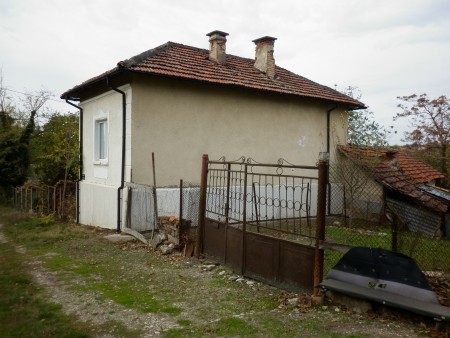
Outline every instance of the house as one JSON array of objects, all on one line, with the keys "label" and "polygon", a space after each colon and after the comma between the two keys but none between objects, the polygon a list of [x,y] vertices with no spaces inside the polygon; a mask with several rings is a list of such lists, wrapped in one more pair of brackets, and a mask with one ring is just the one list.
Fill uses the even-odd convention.
[{"label": "house", "polygon": [[435,185],[438,179],[443,179],[444,175],[423,162],[415,159],[404,152],[384,148],[362,147],[342,145],[337,147],[339,154],[361,169],[361,173],[368,182],[364,187],[365,191],[364,198],[360,196],[356,202],[360,204],[372,203],[375,207],[371,211],[382,216],[386,208],[387,214],[395,214],[409,230],[436,237],[450,236],[450,221],[449,214],[450,196]]},{"label": "house", "polygon": [[278,158],[284,158],[292,163],[315,164],[320,152],[330,152],[337,139],[346,140],[347,122],[342,118],[347,110],[365,108],[361,102],[277,66],[274,57],[274,38],[268,36],[255,40],[256,54],[254,60],[226,54],[227,33],[215,30],[207,35],[209,39],[209,50],[169,42],[118,63],[115,67],[64,92],[60,97],[80,109],[81,169],[79,189],[79,219],[80,223],[120,229],[123,216],[122,188],[129,182],[144,185],[153,183],[152,152],[156,159],[156,175],[158,187],[175,186],[180,179],[193,183],[199,183],[202,154],[208,154],[212,160],[225,156],[229,160],[247,156],[264,163],[276,163]]}]

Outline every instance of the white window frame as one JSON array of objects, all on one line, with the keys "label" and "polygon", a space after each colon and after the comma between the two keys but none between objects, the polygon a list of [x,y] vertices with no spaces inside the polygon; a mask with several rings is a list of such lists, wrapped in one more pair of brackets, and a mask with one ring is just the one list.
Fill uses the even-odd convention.
[{"label": "white window frame", "polygon": [[108,137],[109,139],[109,125],[107,116],[100,118],[96,118],[94,122],[94,164],[106,165],[108,164],[109,146]]}]

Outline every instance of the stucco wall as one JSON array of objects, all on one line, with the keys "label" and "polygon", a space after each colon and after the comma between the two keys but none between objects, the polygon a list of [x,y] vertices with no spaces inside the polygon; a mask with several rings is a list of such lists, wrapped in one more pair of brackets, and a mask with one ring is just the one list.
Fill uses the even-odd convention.
[{"label": "stucco wall", "polygon": [[[218,159],[223,156],[230,160],[245,156],[264,163],[275,163],[281,157],[294,164],[313,165],[317,162],[319,153],[326,150],[327,111],[335,105],[270,94],[263,95],[259,93],[166,79],[135,77],[130,85],[120,87],[126,94],[126,160],[125,181],[146,184],[153,184],[151,154],[155,151],[157,186],[177,186],[180,179],[193,183],[200,183],[201,156],[208,153],[211,159]],[[80,103],[83,109],[83,148],[84,178],[80,186],[80,222],[110,228],[117,228],[117,189],[120,185],[122,134],[122,96],[113,90],[97,96]],[[108,118],[108,163],[100,163],[94,159],[95,140],[94,135],[95,121],[99,118]],[[346,122],[340,109],[335,109],[331,114],[331,149],[339,142],[345,142]]]},{"label": "stucco wall", "polygon": [[[89,100],[83,102],[79,105],[83,108],[83,173],[87,182],[118,186],[120,185],[121,173],[120,169],[122,159],[121,155],[122,143],[122,95],[114,91],[110,91],[106,93]],[[95,120],[105,118],[108,120],[108,159],[107,163],[100,163],[94,159],[94,155],[95,140],[94,136]],[[129,180],[130,173],[131,153],[130,135],[131,125],[130,123],[131,91],[130,86],[120,87],[120,89],[126,92],[127,100],[127,108],[126,155],[126,175]]]},{"label": "stucco wall", "polygon": [[[83,170],[84,178],[80,184],[80,223],[100,226],[108,228],[117,228],[117,189],[121,184],[122,138],[122,95],[114,91],[109,91],[101,95],[79,103],[83,110]],[[108,119],[108,161],[95,161],[95,120],[104,118]],[[118,88],[126,93],[127,100],[126,113],[126,134],[125,181],[129,181],[130,175],[131,152],[130,135],[131,126],[130,122],[131,114],[131,86],[125,86]]]},{"label": "stucco wall", "polygon": [[[133,174],[133,182],[147,184],[152,182],[151,153],[155,151],[157,186],[177,185],[180,179],[194,183],[199,183],[202,154],[208,154],[211,159],[218,159],[222,156],[226,156],[227,160],[233,160],[242,156],[251,157],[259,162],[274,163],[281,157],[294,164],[313,165],[317,162],[319,153],[326,150],[326,113],[334,104],[318,104],[313,101],[281,96],[244,91],[227,87],[209,86],[182,81],[163,79],[154,79],[145,82],[142,78],[135,78],[133,82],[132,125],[132,146],[131,155]],[[345,124],[342,119],[342,110],[336,109],[331,114],[331,148],[337,140],[345,142]]]},{"label": "stucco wall", "polygon": [[80,224],[91,225],[114,229],[117,227],[117,188],[113,186],[101,184],[97,184],[84,181],[81,181],[79,186],[80,190]]}]

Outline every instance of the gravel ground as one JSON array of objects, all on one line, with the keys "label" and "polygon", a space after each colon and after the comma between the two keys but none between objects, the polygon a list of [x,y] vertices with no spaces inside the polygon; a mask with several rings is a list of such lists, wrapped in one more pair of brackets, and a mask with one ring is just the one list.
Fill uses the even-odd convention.
[{"label": "gravel ground", "polygon": [[[41,261],[35,260],[29,262],[30,272],[38,283],[45,289],[50,301],[62,305],[64,312],[75,315],[79,320],[101,326],[116,321],[122,324],[130,330],[141,330],[145,332],[139,337],[158,337],[162,331],[179,326],[170,318],[159,314],[143,313],[134,309],[127,308],[109,299],[104,300],[98,297],[98,295],[92,292],[79,292],[67,286],[66,283],[58,279],[58,273],[51,272],[43,267]],[[71,283],[80,284],[81,281],[72,280]],[[99,337],[114,337],[107,334]]]},{"label": "gravel ground", "polygon": [[[431,332],[428,324],[415,318],[403,317],[396,314],[385,317],[374,314],[357,314],[332,304],[313,306],[308,295],[290,293],[241,277],[213,261],[186,258],[179,254],[165,255],[135,240],[113,243],[104,238],[112,232],[86,227],[78,227],[76,235],[70,234],[70,239],[66,238],[56,240],[46,247],[55,250],[39,250],[26,247],[16,241],[12,242],[19,253],[25,255],[29,272],[33,277],[47,299],[62,306],[62,310],[97,329],[96,337],[120,337],[119,330],[121,326],[138,337],[153,337],[164,336],[173,330],[186,328],[186,323],[195,328],[205,328],[203,334],[207,336],[221,335],[215,328],[220,323],[231,318],[243,320],[257,330],[249,336],[265,337],[264,323],[278,323],[280,336],[298,336],[300,331],[304,337],[421,337],[440,334]],[[118,284],[125,283],[132,289],[149,291],[158,302],[181,309],[179,313],[171,314],[163,311],[145,312],[134,306],[122,305],[92,288],[92,284],[110,281],[108,273],[77,273],[81,261],[96,267],[107,268],[107,272],[112,273]],[[67,257],[71,259],[57,269],[54,262]],[[0,230],[0,244],[9,240]],[[194,330],[188,336],[195,336],[199,331]]]}]

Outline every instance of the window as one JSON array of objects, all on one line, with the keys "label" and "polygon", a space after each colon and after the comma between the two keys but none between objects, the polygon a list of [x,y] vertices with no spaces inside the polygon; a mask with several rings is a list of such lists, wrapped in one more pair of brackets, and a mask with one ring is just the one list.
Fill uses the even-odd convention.
[{"label": "window", "polygon": [[95,120],[95,160],[105,163],[108,158],[108,124],[107,119]]}]

